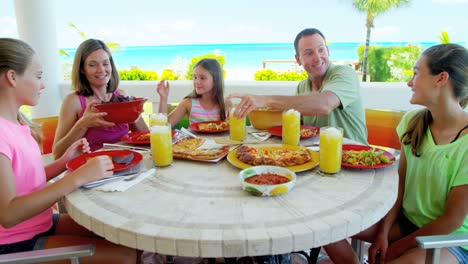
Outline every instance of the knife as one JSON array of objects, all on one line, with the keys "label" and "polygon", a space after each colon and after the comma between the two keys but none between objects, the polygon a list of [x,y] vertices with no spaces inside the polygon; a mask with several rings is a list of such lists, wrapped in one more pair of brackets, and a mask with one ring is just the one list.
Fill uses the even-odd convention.
[{"label": "knife", "polygon": [[182,127],[180,130],[181,132],[192,137],[196,138],[199,136],[197,136],[186,129],[187,128]]},{"label": "knife", "polygon": [[218,144],[236,145],[245,144],[257,144],[264,143],[264,141],[256,141],[258,140],[252,141],[242,141],[234,140],[223,138],[214,138],[214,141]]},{"label": "knife", "polygon": [[114,144],[108,143],[104,143],[103,145],[103,149],[128,149],[137,151],[146,152],[150,151],[150,149],[137,147],[124,145]]}]

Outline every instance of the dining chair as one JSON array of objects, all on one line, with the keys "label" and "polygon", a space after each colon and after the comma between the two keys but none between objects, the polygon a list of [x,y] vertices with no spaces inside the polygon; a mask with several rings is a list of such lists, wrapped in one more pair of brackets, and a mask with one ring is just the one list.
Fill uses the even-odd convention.
[{"label": "dining chair", "polygon": [[95,246],[91,244],[87,245],[71,246],[48,249],[37,250],[7,254],[0,255],[0,263],[19,264],[35,263],[39,262],[69,259],[72,264],[79,264],[79,257],[93,256],[95,252]]},{"label": "dining chair", "polygon": [[440,252],[441,248],[447,247],[458,246],[468,246],[468,234],[452,234],[448,235],[442,235],[426,236],[422,236],[416,237],[416,241],[419,247],[427,250],[425,264],[436,264],[440,263]]}]

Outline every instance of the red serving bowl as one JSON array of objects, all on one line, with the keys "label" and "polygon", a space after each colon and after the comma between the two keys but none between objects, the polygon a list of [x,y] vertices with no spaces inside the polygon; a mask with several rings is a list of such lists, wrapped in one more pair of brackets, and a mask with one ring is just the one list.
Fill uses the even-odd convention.
[{"label": "red serving bowl", "polygon": [[103,117],[107,121],[117,123],[130,123],[135,122],[143,111],[143,106],[147,99],[145,98],[136,98],[130,101],[107,103],[93,105],[101,112],[107,112],[107,115]]}]

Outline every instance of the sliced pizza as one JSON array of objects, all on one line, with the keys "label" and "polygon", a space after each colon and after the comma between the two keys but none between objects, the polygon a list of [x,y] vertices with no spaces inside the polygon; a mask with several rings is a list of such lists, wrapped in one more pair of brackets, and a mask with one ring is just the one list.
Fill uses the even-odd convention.
[{"label": "sliced pizza", "polygon": [[173,157],[181,159],[204,160],[212,160],[217,159],[223,157],[227,155],[230,149],[228,145],[220,147],[206,148],[199,148],[204,144],[205,140],[201,138],[195,138],[185,137],[173,144]]},{"label": "sliced pizza", "polygon": [[178,151],[173,151],[173,154],[174,158],[186,159],[205,160],[211,160],[223,157],[224,156],[228,153],[230,149],[229,146],[224,146],[220,148],[209,148],[211,149],[204,148],[200,148],[192,150]]},{"label": "sliced pizza", "polygon": [[175,143],[173,145],[173,151],[177,152],[188,151],[196,149],[201,146],[204,142],[205,140],[201,138],[197,137],[186,137],[179,140]]},{"label": "sliced pizza", "polygon": [[277,148],[257,148],[244,145],[238,148],[236,152],[236,156],[240,161],[250,165],[271,165],[285,167],[299,165],[309,162],[312,158],[310,153],[308,149],[304,148],[297,149]]}]

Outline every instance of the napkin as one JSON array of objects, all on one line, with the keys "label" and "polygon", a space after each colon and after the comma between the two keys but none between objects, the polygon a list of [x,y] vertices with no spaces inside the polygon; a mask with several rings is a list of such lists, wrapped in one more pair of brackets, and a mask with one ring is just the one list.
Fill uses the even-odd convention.
[{"label": "napkin", "polygon": [[248,133],[258,140],[261,141],[265,141],[273,135],[269,133],[264,131],[249,131]]},{"label": "napkin", "polygon": [[131,167],[120,171],[114,172],[115,173],[111,176],[103,178],[100,179],[92,182],[90,182],[82,186],[82,188],[89,189],[95,188],[96,187],[107,183],[113,181],[123,180],[129,177],[131,177],[140,172],[140,170],[142,166],[142,162],[140,162],[134,166]]},{"label": "napkin", "polygon": [[[129,181],[121,180],[108,182],[95,188],[97,190],[105,192],[123,192],[135,185],[139,183],[149,176],[154,174],[155,170],[155,168],[150,168],[152,169],[142,172],[141,172],[133,179]],[[132,177],[136,175],[133,175],[129,177]]]}]

